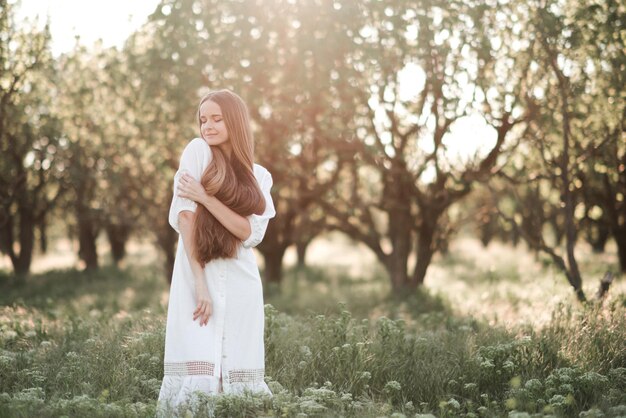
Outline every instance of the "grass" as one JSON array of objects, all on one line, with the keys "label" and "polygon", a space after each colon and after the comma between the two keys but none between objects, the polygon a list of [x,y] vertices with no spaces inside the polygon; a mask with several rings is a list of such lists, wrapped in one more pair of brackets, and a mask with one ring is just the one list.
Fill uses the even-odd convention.
[{"label": "grass", "polygon": [[[351,245],[339,264],[324,265],[313,255],[307,268],[287,267],[281,292],[266,295],[266,379],[275,396],[271,398],[255,395],[208,397],[201,394],[180,411],[180,416],[205,416],[210,408],[219,416],[261,416],[440,417],[559,416],[626,416],[626,300],[623,281],[616,282],[605,303],[579,307],[562,277],[526,251],[495,245],[483,250],[473,240],[457,240],[449,256],[437,258],[428,275],[426,288],[402,299],[391,298],[385,272]],[[34,274],[23,288],[11,289],[9,274],[0,275],[0,417],[82,417],[153,416],[162,377],[167,285],[153,263],[138,262],[131,257],[126,269],[108,267],[90,274],[67,268]],[[599,274],[607,260],[594,261],[593,255],[582,253],[584,274]],[[357,254],[363,258],[356,273],[349,259]],[[588,282],[589,293],[596,285]]]}]

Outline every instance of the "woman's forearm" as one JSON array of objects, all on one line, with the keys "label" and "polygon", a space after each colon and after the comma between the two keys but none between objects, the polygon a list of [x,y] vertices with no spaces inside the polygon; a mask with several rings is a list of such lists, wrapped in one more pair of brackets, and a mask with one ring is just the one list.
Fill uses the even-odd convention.
[{"label": "woman's forearm", "polygon": [[219,222],[235,236],[243,241],[249,238],[251,231],[251,227],[250,223],[246,217],[240,215],[231,209],[214,196],[205,195],[205,198],[200,202]]},{"label": "woman's forearm", "polygon": [[178,189],[178,196],[190,199],[203,206],[228,230],[236,237],[243,241],[249,238],[252,232],[250,223],[246,217],[240,215],[221,202],[214,196],[208,194],[199,181],[186,174],[180,178]]},{"label": "woman's forearm", "polygon": [[186,254],[193,273],[196,280],[204,279],[204,270],[195,256],[194,258],[195,246],[193,238],[193,213],[189,211],[184,211],[179,214],[179,228]]}]

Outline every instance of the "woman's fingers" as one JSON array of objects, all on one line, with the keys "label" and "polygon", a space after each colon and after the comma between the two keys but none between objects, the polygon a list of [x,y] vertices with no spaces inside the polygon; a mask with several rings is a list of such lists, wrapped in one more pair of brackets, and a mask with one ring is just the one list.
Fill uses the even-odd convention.
[{"label": "woman's fingers", "polygon": [[205,322],[203,323],[207,324],[209,319],[212,314],[212,308],[211,304],[207,304],[205,314]]},{"label": "woman's fingers", "polygon": [[205,302],[199,302],[195,311],[194,312],[194,320],[204,312],[205,306]]},{"label": "woman's fingers", "polygon": [[204,316],[203,314],[204,324],[206,325],[212,313],[212,308],[211,303],[207,302],[206,306],[205,304]]},{"label": "woman's fingers", "polygon": [[193,316],[193,320],[200,318],[200,325],[206,325],[212,313],[212,308],[211,304],[207,301],[203,301],[198,304]]}]

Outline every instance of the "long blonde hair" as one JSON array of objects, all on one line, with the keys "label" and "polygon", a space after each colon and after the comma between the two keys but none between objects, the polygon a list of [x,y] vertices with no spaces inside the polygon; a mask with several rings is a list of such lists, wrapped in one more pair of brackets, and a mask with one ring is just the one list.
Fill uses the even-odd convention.
[{"label": "long blonde hair", "polygon": [[[239,96],[230,90],[224,89],[210,92],[203,96],[198,107],[198,121],[200,126],[200,107],[207,99],[220,105],[232,150],[229,158],[219,146],[210,146],[213,157],[202,176],[201,183],[208,194],[213,195],[227,206],[242,216],[264,213],[266,203],[255,177],[253,165],[254,143],[247,106]],[[194,228],[195,256],[202,266],[214,259],[235,257],[240,240],[227,229],[202,205],[198,205],[194,218]]]}]

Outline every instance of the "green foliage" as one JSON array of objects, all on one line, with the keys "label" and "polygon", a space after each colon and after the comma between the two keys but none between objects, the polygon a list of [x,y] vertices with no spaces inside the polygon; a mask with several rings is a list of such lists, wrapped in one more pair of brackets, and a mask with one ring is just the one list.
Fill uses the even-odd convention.
[{"label": "green foliage", "polygon": [[[356,315],[346,308],[348,303],[339,303],[331,312],[309,305],[309,313],[287,313],[268,303],[265,307],[266,380],[274,396],[248,394],[214,397],[199,393],[178,409],[177,416],[201,415],[302,417],[307,416],[393,417],[432,416],[529,416],[536,414],[599,416],[618,416],[626,401],[622,390],[626,381],[622,343],[626,337],[624,307],[618,298],[613,303],[593,309],[557,308],[547,326],[537,330],[524,327],[508,329],[455,315],[450,311],[423,312],[402,319],[403,311],[373,319]],[[164,311],[158,300],[165,287],[154,271],[110,269],[98,274],[61,271],[40,275],[33,289],[23,288],[3,294],[0,322],[0,408],[9,417],[47,416],[154,416],[163,367]],[[390,307],[374,299],[369,310]],[[419,322],[428,315],[429,324]]]}]

